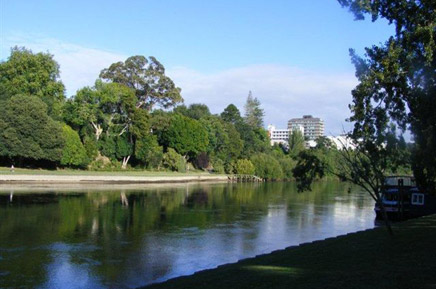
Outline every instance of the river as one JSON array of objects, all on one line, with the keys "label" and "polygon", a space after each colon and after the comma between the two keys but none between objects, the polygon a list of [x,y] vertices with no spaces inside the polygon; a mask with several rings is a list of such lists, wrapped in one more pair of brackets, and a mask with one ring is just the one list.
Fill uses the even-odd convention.
[{"label": "river", "polygon": [[373,202],[367,194],[346,184],[337,182],[323,182],[315,184],[312,192],[298,193],[293,183],[196,184],[127,186],[15,187],[0,187],[0,288],[29,288],[52,289],[81,288],[134,288],[223,264],[290,246],[374,227]]}]

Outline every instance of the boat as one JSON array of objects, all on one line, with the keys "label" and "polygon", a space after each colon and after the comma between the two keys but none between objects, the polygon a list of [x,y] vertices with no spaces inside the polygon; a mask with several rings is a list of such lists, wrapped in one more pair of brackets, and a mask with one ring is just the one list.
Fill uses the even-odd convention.
[{"label": "boat", "polygon": [[[401,220],[405,219],[418,217],[436,213],[436,197],[420,191],[416,185],[415,179],[411,176],[390,176],[385,179],[384,186],[381,197],[382,202],[389,219]],[[376,218],[381,219],[383,218],[380,206],[376,203],[374,209],[376,214]]]}]

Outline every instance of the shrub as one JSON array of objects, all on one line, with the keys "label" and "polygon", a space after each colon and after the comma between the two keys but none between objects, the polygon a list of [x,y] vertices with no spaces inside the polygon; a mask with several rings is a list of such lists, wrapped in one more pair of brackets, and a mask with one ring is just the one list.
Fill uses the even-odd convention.
[{"label": "shrub", "polygon": [[255,174],[260,177],[269,180],[278,180],[283,178],[283,172],[279,162],[273,157],[269,155],[262,153],[261,153],[251,157],[251,162],[254,164],[255,168]]},{"label": "shrub", "polygon": [[89,160],[86,151],[83,145],[80,140],[79,134],[69,126],[65,124],[62,128],[63,137],[65,141],[65,144],[62,151],[62,156],[60,161],[61,165],[65,166],[84,167],[88,166]]},{"label": "shrub", "polygon": [[237,161],[235,167],[235,172],[238,174],[249,175],[253,175],[255,172],[255,168],[253,164],[250,160],[245,159],[241,159]]},{"label": "shrub", "polygon": [[186,171],[186,162],[184,158],[173,149],[169,147],[167,153],[164,154],[163,159],[163,163],[165,167],[173,171],[184,172]]}]

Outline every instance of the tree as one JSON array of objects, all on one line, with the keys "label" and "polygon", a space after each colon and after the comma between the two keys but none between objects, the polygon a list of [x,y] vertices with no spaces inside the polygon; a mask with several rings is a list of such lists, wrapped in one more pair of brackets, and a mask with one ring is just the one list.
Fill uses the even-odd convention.
[{"label": "tree", "polygon": [[157,104],[166,109],[184,101],[180,95],[181,89],[175,86],[174,82],[166,75],[164,66],[155,58],[151,56],[147,59],[146,57],[137,55],[130,57],[124,62],[113,63],[110,67],[102,70],[100,74],[101,79],[108,81],[122,84],[134,90],[136,97],[136,107],[151,110]]},{"label": "tree", "polygon": [[258,99],[254,97],[253,99],[252,94],[250,90],[245,106],[244,105],[245,113],[245,122],[249,125],[256,128],[262,128],[263,124],[263,119],[264,113],[263,109],[260,108],[260,103]]},{"label": "tree", "polygon": [[264,179],[271,180],[279,180],[283,178],[283,172],[281,168],[280,164],[274,157],[264,153],[260,153],[252,156],[250,160],[255,167],[255,174],[260,177]]},{"label": "tree", "polygon": [[38,96],[16,95],[0,104],[0,155],[15,160],[21,165],[24,160],[40,160],[52,162],[58,162],[61,160],[64,143],[62,136],[62,126],[47,115],[47,106]]},{"label": "tree", "polygon": [[349,8],[355,15],[357,19],[364,19],[365,15],[371,15],[373,22],[381,17],[387,19],[390,23],[395,25],[395,35],[391,37],[383,44],[366,49],[366,59],[361,58],[351,49],[351,55],[356,68],[356,75],[360,82],[353,92],[353,103],[350,107],[352,111],[351,121],[355,122],[353,137],[357,139],[370,134],[377,143],[383,142],[391,122],[395,123],[399,128],[404,129],[410,128],[413,134],[416,146],[413,151],[412,164],[417,183],[424,192],[436,192],[436,134],[436,98],[434,97],[436,89],[436,52],[435,5],[432,0],[403,0],[393,1],[383,0],[379,1],[359,0],[338,0],[342,5]]},{"label": "tree", "polygon": [[205,152],[209,141],[206,129],[198,121],[178,114],[174,114],[168,127],[162,134],[163,145],[166,149],[171,148],[175,149],[179,154],[193,158],[200,152]]},{"label": "tree", "polygon": [[235,172],[236,174],[249,175],[253,175],[255,172],[255,167],[251,161],[246,159],[239,159],[241,160],[237,160],[235,167]]},{"label": "tree", "polygon": [[179,106],[174,109],[174,113],[175,112],[194,119],[199,120],[203,118],[207,117],[211,115],[209,108],[205,104],[201,104],[197,103],[199,104],[190,104],[188,108],[184,105]]},{"label": "tree", "polygon": [[238,123],[242,121],[242,116],[241,118],[240,112],[236,106],[232,104],[229,104],[220,115],[222,119],[226,122],[228,122],[234,124]]},{"label": "tree", "polygon": [[89,161],[86,151],[83,145],[77,132],[67,125],[65,123],[62,128],[63,133],[63,137],[65,141],[65,144],[62,151],[62,156],[60,161],[61,165],[68,166],[81,167],[85,167],[88,165]]},{"label": "tree", "polygon": [[296,157],[299,153],[305,149],[305,142],[304,137],[300,130],[294,130],[290,133],[289,138],[289,153],[292,157]]},{"label": "tree", "polygon": [[241,122],[236,125],[236,128],[239,133],[244,145],[241,155],[245,158],[250,158],[254,154],[260,152],[268,152],[271,148],[269,137],[267,132],[265,129],[261,128],[254,127],[244,122]]},{"label": "tree", "polygon": [[83,139],[91,130],[93,134],[98,147],[105,156],[122,161],[122,167],[124,170],[135,151],[135,147],[137,140],[150,135],[150,128],[148,112],[135,106],[136,102],[136,98],[133,90],[122,84],[116,83],[104,83],[99,79],[93,88],[86,87],[78,91],[75,97],[66,103],[64,117],[66,121],[82,133]]},{"label": "tree", "polygon": [[63,84],[59,79],[59,66],[50,53],[34,53],[30,50],[23,47],[15,47],[11,49],[11,54],[6,62],[0,62],[0,85],[1,97],[8,98],[18,94],[23,95],[31,95],[39,97],[47,106],[48,114],[53,117],[59,117],[61,106],[64,101],[65,97],[64,93],[65,89]]}]

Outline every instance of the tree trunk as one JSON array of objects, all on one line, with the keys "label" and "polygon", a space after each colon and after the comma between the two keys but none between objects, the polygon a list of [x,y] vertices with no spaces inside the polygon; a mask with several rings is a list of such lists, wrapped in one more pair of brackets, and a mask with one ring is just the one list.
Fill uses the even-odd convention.
[{"label": "tree trunk", "polygon": [[127,167],[127,165],[129,160],[131,156],[130,155],[128,156],[123,158],[122,165],[121,169],[122,168],[124,171]]},{"label": "tree trunk", "polygon": [[383,220],[385,224],[385,226],[390,236],[393,236],[394,234],[390,223],[388,218],[387,213],[384,206],[382,201],[379,199],[378,198],[377,202],[381,210],[383,218]]},{"label": "tree trunk", "polygon": [[96,140],[98,141],[101,134],[102,134],[103,130],[99,124],[95,124],[94,122],[91,122],[92,126],[94,127],[95,131]]}]

